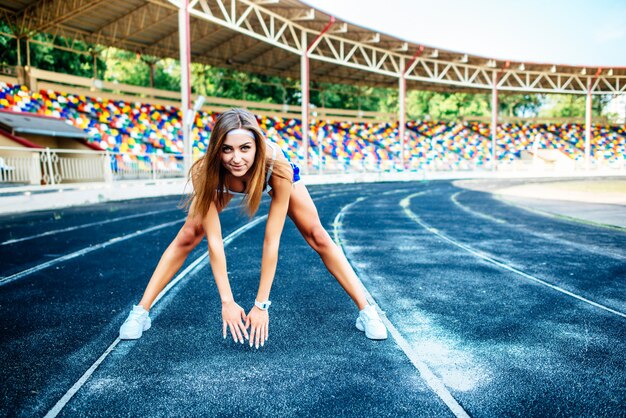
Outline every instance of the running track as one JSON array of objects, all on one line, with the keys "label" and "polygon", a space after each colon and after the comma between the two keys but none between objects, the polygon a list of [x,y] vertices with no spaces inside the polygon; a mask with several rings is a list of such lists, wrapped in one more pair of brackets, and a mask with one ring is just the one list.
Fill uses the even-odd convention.
[{"label": "running track", "polygon": [[[191,254],[182,275],[152,309],[153,326],[140,341],[118,341],[117,331],[133,303],[137,302],[158,258],[183,222],[178,197],[138,200],[0,217],[0,382],[0,416],[139,416],[227,415],[237,416],[626,416],[626,233],[540,216],[501,202],[484,193],[455,188],[449,181],[309,187],[325,226],[343,248],[373,299],[385,313],[393,335],[385,342],[371,342],[354,328],[356,309],[288,220],[281,244],[278,271],[272,291],[270,338],[260,350],[222,339],[219,298],[207,263],[205,241]],[[222,220],[231,285],[237,301],[248,311],[256,293],[267,200],[254,221],[242,216],[238,207],[223,212]]]}]

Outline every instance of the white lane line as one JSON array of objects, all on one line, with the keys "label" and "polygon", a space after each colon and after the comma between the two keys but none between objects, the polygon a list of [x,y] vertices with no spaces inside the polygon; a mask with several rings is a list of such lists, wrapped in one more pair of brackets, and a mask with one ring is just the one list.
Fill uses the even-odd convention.
[{"label": "white lane line", "polygon": [[[0,279],[0,287],[11,282],[47,268],[51,266],[86,254],[106,247],[110,245],[130,239],[161,229],[174,225],[174,224],[184,222],[185,219],[178,220],[162,224],[129,234],[117,237],[103,243],[97,244],[54,259],[6,277]],[[236,207],[230,207],[222,211],[222,213],[233,209]]]},{"label": "white lane line", "polygon": [[47,268],[54,265],[92,252],[123,241],[151,232],[168,227],[178,223],[184,222],[185,219],[178,219],[180,220],[173,221],[152,227],[129,234],[113,238],[105,242],[88,247],[82,249],[48,261],[9,276],[0,279],[0,286],[5,285],[11,282]]},{"label": "white lane line", "polygon": [[459,191],[451,196],[451,199],[454,204],[464,211],[478,217],[502,224],[507,224],[507,222],[499,218],[493,217],[489,215],[479,212],[475,211],[464,205],[460,203],[457,199],[458,195],[465,192],[463,191]]},{"label": "white lane line", "polygon": [[170,209],[168,210],[164,210],[147,212],[139,214],[124,216],[110,219],[102,221],[89,223],[66,228],[49,231],[38,234],[20,238],[12,239],[0,243],[0,246],[7,245],[52,235],[59,233],[66,232],[88,227],[94,226],[131,219],[139,217],[152,215],[160,213],[173,211],[176,209]]},{"label": "white lane line", "polygon": [[[118,336],[116,339],[79,379],[48,412],[44,417],[49,418],[56,417],[64,407],[88,380],[99,366],[121,341]],[[164,295],[172,288],[190,273],[195,270],[203,268],[207,264],[208,252],[205,252],[174,278],[161,292],[155,300],[152,307],[153,308]],[[238,237],[268,217],[265,215],[255,219],[231,233],[223,241],[225,247]]]},{"label": "white lane line", "polygon": [[[508,221],[498,218],[492,217],[481,212],[475,211],[460,203],[456,198],[460,193],[464,193],[466,191],[460,191],[451,196],[451,200],[462,209],[469,213],[498,223],[505,224],[513,228],[523,230],[525,233],[570,247],[576,248],[580,250],[603,256],[622,260],[626,259],[624,255],[616,253],[612,251],[604,249],[596,249],[587,245],[581,244],[557,237],[549,234],[536,232],[528,228],[522,227],[518,225],[509,223]],[[518,207],[505,201],[495,198],[499,201],[508,206]],[[558,217],[549,213],[534,212],[540,215],[547,215],[551,217]],[[594,224],[606,227],[609,226],[602,224]],[[519,208],[529,210],[520,205]]]},{"label": "white lane line", "polygon": [[[398,345],[409,359],[426,383],[433,391],[447,406],[456,417],[469,417],[469,415],[450,393],[443,382],[439,379],[419,357],[408,342],[386,316],[383,312],[379,312],[382,320]],[[333,230],[334,240],[340,249],[343,253],[340,236],[340,229],[344,215],[348,209],[366,198],[360,197],[353,202],[343,207],[336,217],[333,223]],[[360,283],[366,295],[368,302],[374,306],[379,306],[373,297],[359,278]],[[354,267],[358,272],[358,276],[367,276],[363,271]],[[419,192],[414,195],[424,194],[426,192]]]},{"label": "white lane line", "polygon": [[458,247],[468,252],[477,257],[495,265],[501,268],[512,272],[518,275],[540,284],[583,302],[621,317],[626,318],[626,314],[593,301],[560,287],[533,276],[506,264],[498,261],[487,255],[476,250],[471,247],[454,240],[450,238],[424,222],[413,212],[410,209],[410,200],[417,195],[413,194],[408,196],[399,203],[406,215],[415,222],[430,232],[453,245]]},{"label": "white lane line", "polygon": [[[44,417],[56,417],[64,407],[88,380],[98,367],[121,341],[118,337],[92,365],[88,369],[81,377],[63,396]],[[194,261],[180,273],[162,290],[153,303],[152,308],[178,283],[189,274],[204,267],[207,263],[208,253],[204,253]],[[225,247],[229,245],[232,241],[267,218],[267,215],[263,215],[246,224],[227,236],[223,241]],[[228,210],[236,208],[234,206],[221,211],[223,213]],[[330,196],[326,196],[316,200],[324,200]]]},{"label": "white lane line", "polygon": [[589,220],[551,212],[530,207],[520,203],[507,200],[507,195],[494,194],[494,198],[504,204],[542,216],[557,219],[563,221],[567,221],[581,224],[610,229],[622,231],[626,231],[626,228],[621,226],[602,223]]}]

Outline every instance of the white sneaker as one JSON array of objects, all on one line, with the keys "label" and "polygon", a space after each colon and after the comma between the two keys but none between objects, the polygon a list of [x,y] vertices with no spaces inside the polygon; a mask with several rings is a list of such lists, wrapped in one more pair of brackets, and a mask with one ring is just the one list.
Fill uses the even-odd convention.
[{"label": "white sneaker", "polygon": [[151,320],[147,311],[140,305],[134,305],[133,308],[128,317],[120,328],[119,338],[123,340],[132,340],[141,338],[142,334],[151,327]]},{"label": "white sneaker", "polygon": [[387,339],[387,330],[374,306],[368,305],[358,313],[359,315],[356,321],[356,328],[362,331],[364,331],[367,338],[375,340],[382,340]]}]

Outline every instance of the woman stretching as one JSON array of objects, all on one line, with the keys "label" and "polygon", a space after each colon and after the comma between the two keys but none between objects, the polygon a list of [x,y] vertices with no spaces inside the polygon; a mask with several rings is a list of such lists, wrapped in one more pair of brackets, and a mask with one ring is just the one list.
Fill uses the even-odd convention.
[{"label": "woman stretching", "polygon": [[[189,254],[206,234],[212,272],[222,301],[223,337],[230,331],[235,341],[243,342],[245,338],[258,349],[259,345],[263,346],[269,335],[269,321],[270,291],[276,270],[280,239],[286,216],[290,217],[307,242],[320,256],[326,267],[356,304],[359,311],[355,326],[369,338],[378,340],[387,338],[387,331],[375,308],[368,304],[358,278],[340,249],[334,243],[322,225],[315,206],[304,184],[300,183],[299,166],[289,162],[277,146],[266,140],[253,114],[243,109],[232,109],[219,115],[211,133],[206,154],[191,167],[191,178],[194,190],[191,197],[188,217],[176,237],[163,254],[138,305],[134,306],[130,314],[120,329],[120,339],[137,339],[152,325],[148,313],[154,300],[181,267]],[[257,211],[264,191],[268,192],[271,198],[263,245],[260,282],[254,305],[248,314],[234,301],[228,278],[219,214],[228,204],[234,195],[242,195],[247,212],[251,216]]]}]

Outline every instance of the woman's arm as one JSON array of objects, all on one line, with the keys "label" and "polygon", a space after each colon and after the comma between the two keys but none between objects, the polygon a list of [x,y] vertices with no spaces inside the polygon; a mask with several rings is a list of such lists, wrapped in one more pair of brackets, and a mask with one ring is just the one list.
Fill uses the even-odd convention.
[{"label": "woman's arm", "polygon": [[[260,281],[259,288],[257,293],[256,300],[263,303],[269,299],[271,287],[274,279],[278,258],[278,253],[281,236],[287,214],[292,184],[291,182],[278,176],[272,176],[272,200],[270,206],[268,218],[266,225],[263,249]],[[269,331],[268,327],[269,321],[269,313],[254,306],[248,315],[246,326],[251,325],[250,340],[251,347],[254,341],[257,348],[264,343],[268,337]]]},{"label": "woman's arm", "polygon": [[226,338],[227,332],[227,328],[229,328],[234,340],[243,343],[243,337],[248,338],[248,333],[243,321],[246,319],[245,312],[234,300],[227,274],[226,260],[218,210],[214,202],[209,206],[209,210],[203,220],[203,226],[206,233],[211,266],[213,274],[222,302],[223,332],[223,337]]}]

